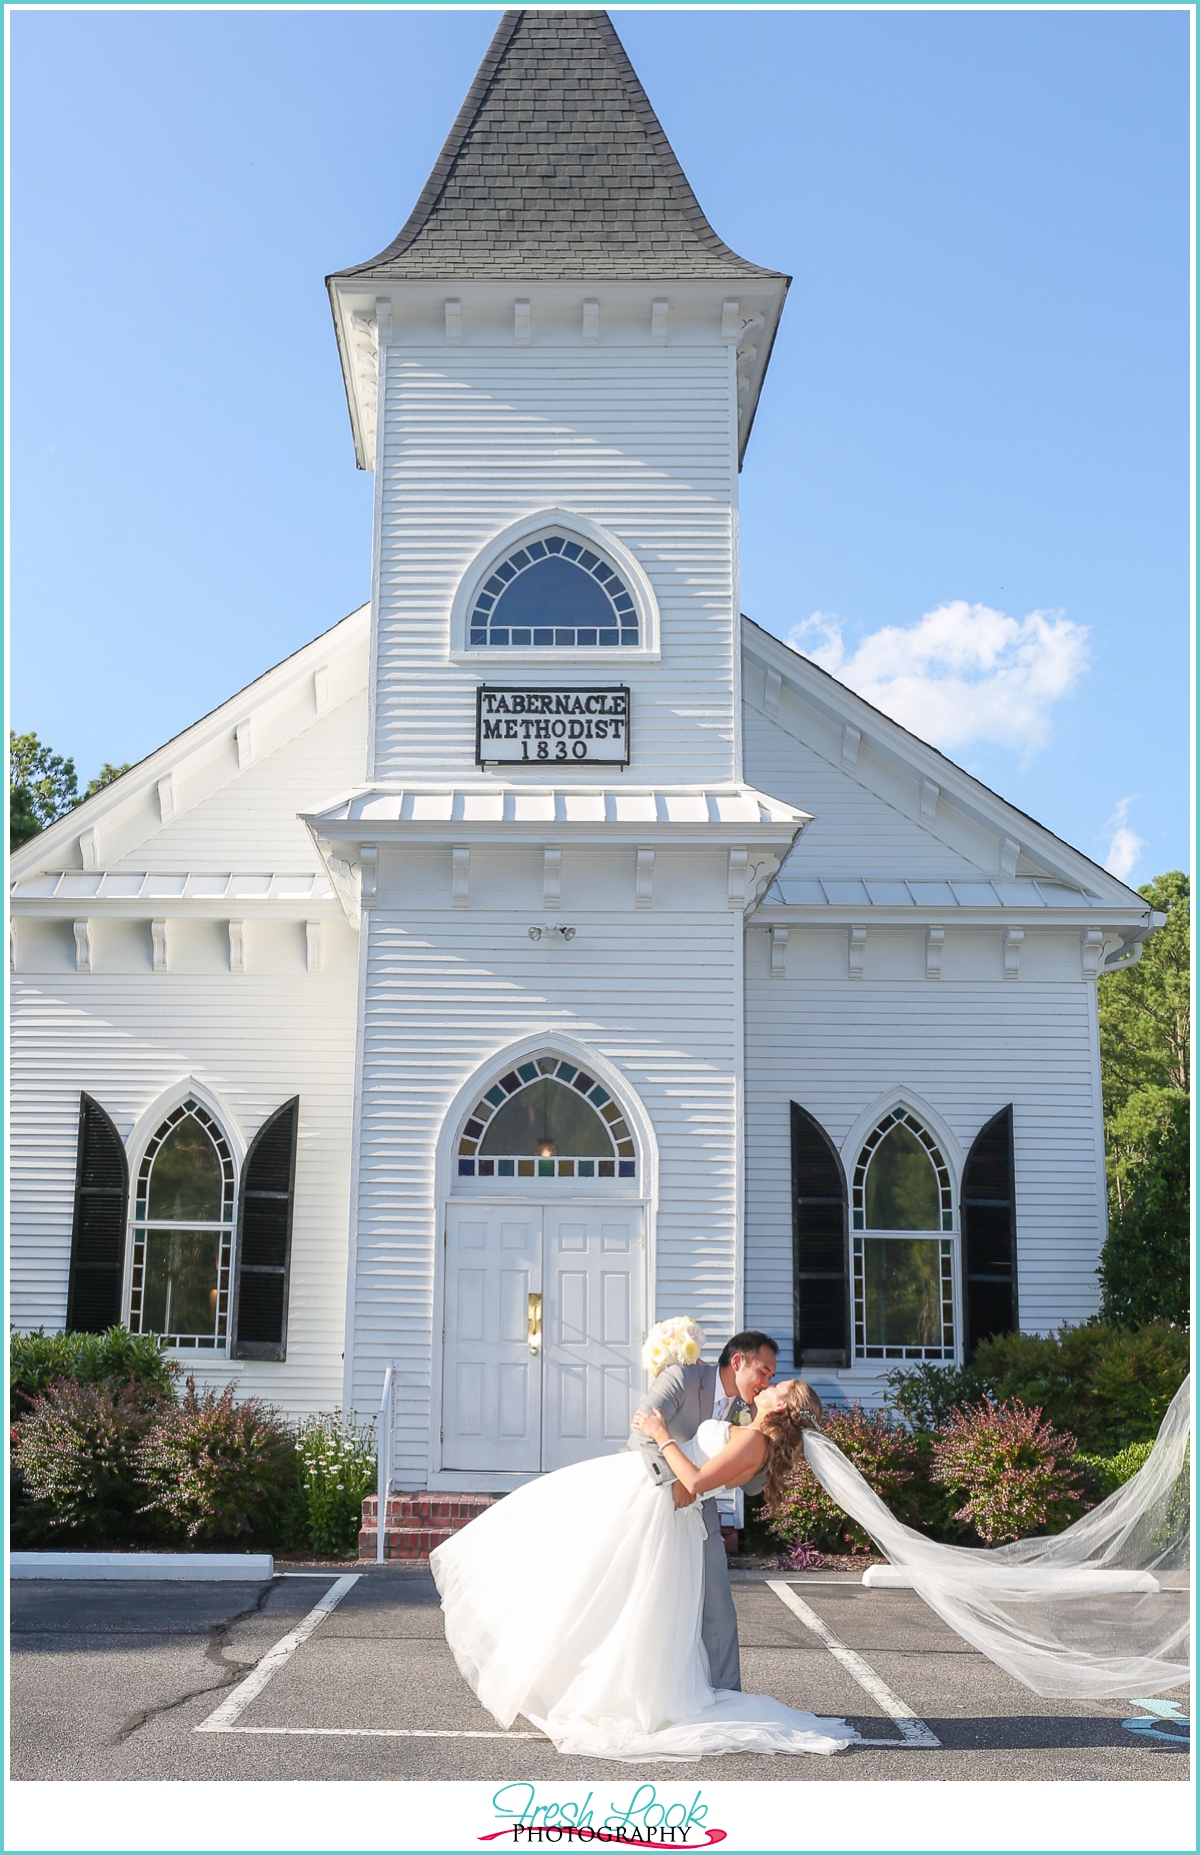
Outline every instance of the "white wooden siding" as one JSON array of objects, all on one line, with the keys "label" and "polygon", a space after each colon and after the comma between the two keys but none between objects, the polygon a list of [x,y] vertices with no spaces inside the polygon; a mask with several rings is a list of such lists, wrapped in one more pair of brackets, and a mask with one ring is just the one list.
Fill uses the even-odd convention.
[{"label": "white wooden siding", "polygon": [[660,1159],[656,1308],[651,1317],[690,1312],[715,1336],[727,1335],[736,1320],[738,1205],[737,1101],[740,1061],[739,916],[654,912],[653,919],[611,916],[581,927],[572,947],[541,950],[527,940],[527,913],[402,918],[381,908],[371,911],[363,1056],[353,1399],[364,1408],[378,1393],[386,1363],[399,1364],[396,1473],[401,1485],[422,1486],[427,1472],[431,1374],[441,1363],[432,1328],[436,1242],[434,1153],[451,1098],[495,1051],[524,1036],[543,1035],[552,1047],[556,1030],[594,1049],[627,1076],[655,1127]]},{"label": "white wooden siding", "polygon": [[[969,876],[997,870],[997,839],[980,837],[980,855],[974,860],[904,812],[900,804],[918,805],[916,781],[893,776],[898,804],[889,802],[799,738],[797,734],[746,703],[743,714],[745,777],[749,783],[814,815],[787,864],[788,874],[838,877],[889,876],[923,878]],[[798,717],[801,704],[792,703],[788,714]]]},{"label": "white wooden siding", "polygon": [[[859,1116],[890,1088],[912,1089],[946,1121],[966,1153],[983,1123],[1011,1101],[1014,1107],[1020,1325],[1025,1331],[1048,1331],[1092,1315],[1099,1299],[1095,1271],[1104,1235],[1102,1175],[1097,1162],[1098,1092],[1091,1027],[1096,1007],[1094,986],[1084,982],[993,981],[889,983],[767,978],[760,956],[746,986],[747,1321],[777,1335],[784,1349],[781,1366],[792,1365],[793,1321],[789,1103],[794,1100],[815,1116],[839,1150]],[[849,1396],[848,1380],[814,1373],[834,1395]],[[802,939],[806,930],[792,928],[791,941]]]},{"label": "white wooden siding", "polygon": [[459,776],[474,760],[474,690],[479,680],[504,681],[530,673],[517,661],[447,662],[450,607],[463,574],[492,535],[541,508],[564,507],[607,528],[636,556],[654,587],[661,613],[661,665],[567,649],[530,669],[544,684],[583,674],[590,682],[621,681],[633,690],[633,778],[698,784],[735,778],[732,401],[726,350],[575,351],[390,351],[383,422],[374,777],[382,782]]},{"label": "white wooden siding", "polygon": [[296,1093],[301,1103],[286,1362],[252,1362],[181,1355],[200,1381],[222,1384],[235,1377],[241,1395],[260,1394],[293,1413],[333,1408],[340,1403],[355,999],[355,961],[347,957],[336,973],[281,979],[226,975],[217,980],[181,975],[64,975],[45,980],[16,975],[12,981],[11,1084],[11,1318],[19,1328],[61,1328],[65,1321],[80,1090],[90,1093],[109,1113],[124,1139],[161,1092],[193,1076],[224,1103],[246,1143],[271,1112]]}]

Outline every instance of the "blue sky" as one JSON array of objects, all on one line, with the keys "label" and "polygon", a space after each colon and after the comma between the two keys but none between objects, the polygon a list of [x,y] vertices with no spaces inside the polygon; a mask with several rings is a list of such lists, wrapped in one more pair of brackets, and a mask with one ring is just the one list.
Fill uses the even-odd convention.
[{"label": "blue sky", "polygon": [[[1188,862],[1188,21],[1185,12],[632,10],[614,9],[614,21],[710,220],[737,251],[795,276],[742,479],[742,605],[1073,843],[1135,882]],[[500,14],[479,10],[197,12],[143,10],[12,15],[11,717],[94,774],[102,761],[136,760],[360,603],[369,592],[370,478],[356,472],[323,275],[377,252],[402,224],[435,158]]]}]

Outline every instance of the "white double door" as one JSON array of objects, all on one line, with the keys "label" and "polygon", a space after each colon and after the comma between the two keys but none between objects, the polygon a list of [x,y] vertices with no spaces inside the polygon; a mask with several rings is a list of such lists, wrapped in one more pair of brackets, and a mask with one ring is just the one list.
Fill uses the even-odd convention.
[{"label": "white double door", "polygon": [[443,1368],[442,1468],[448,1471],[547,1472],[624,1446],[640,1379],[643,1310],[642,1208],[638,1206],[532,1206],[479,1204],[450,1205],[447,1215]]}]

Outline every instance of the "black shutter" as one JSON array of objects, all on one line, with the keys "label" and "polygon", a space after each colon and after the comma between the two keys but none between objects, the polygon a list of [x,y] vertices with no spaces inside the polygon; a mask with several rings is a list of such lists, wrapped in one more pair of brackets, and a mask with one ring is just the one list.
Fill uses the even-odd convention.
[{"label": "black shutter", "polygon": [[793,1102],[791,1116],[795,1298],[795,1360],[798,1367],[821,1365],[847,1366],[850,1362],[849,1339],[847,1198],[845,1180],[839,1157],[818,1121]]},{"label": "black shutter", "polygon": [[983,1338],[1016,1330],[1018,1321],[1013,1130],[1013,1113],[1011,1103],[985,1124],[972,1145],[964,1171],[962,1195],[962,1234],[966,1291],[966,1357],[970,1359]]},{"label": "black shutter", "polygon": [[238,1214],[236,1268],[230,1347],[231,1357],[281,1361],[286,1355],[287,1309],[298,1124],[299,1096],[280,1107],[260,1128],[249,1149],[243,1172]]},{"label": "black shutter", "polygon": [[128,1170],[124,1146],[110,1117],[89,1095],[81,1094],[66,1327],[68,1331],[101,1332],[120,1322],[123,1282],[128,1195]]}]

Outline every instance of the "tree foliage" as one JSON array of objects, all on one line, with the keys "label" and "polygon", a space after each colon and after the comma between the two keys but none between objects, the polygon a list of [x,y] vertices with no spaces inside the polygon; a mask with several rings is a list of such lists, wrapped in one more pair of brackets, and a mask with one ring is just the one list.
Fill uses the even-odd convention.
[{"label": "tree foliage", "polygon": [[[74,761],[55,754],[34,732],[20,735],[10,730],[10,764],[9,783],[10,805],[9,832],[10,850],[14,850],[82,803]],[[117,765],[106,762],[88,785],[82,799],[90,798],[130,770],[132,763]]]},{"label": "tree foliage", "polygon": [[1190,1317],[1189,1236],[1190,1168],[1189,1135],[1190,1075],[1190,884],[1183,872],[1171,871],[1142,886],[1138,893],[1167,916],[1165,924],[1144,943],[1141,958],[1134,966],[1103,976],[1098,985],[1110,1231],[1100,1265],[1103,1319],[1128,1328],[1161,1319],[1186,1328]]}]

